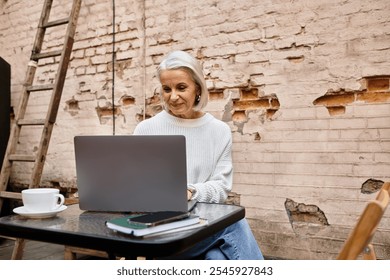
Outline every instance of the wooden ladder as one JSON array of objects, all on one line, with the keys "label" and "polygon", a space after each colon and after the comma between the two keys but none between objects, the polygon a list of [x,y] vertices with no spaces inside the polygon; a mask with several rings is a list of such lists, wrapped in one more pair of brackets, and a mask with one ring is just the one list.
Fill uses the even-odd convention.
[{"label": "wooden ladder", "polygon": [[[0,175],[0,212],[3,205],[4,199],[21,199],[21,193],[7,191],[7,188],[12,168],[14,162],[32,162],[33,166],[31,176],[29,183],[29,188],[35,188],[39,187],[51,136],[56,119],[72,50],[73,46],[77,22],[81,6],[81,0],[73,0],[72,6],[69,17],[62,19],[51,21],[49,19],[53,0],[45,0],[39,22],[25,79],[18,107],[6,150]],[[29,155],[16,153],[20,135],[22,128],[28,126],[38,126],[42,127],[41,137],[35,154]],[[50,101],[45,119],[25,119],[25,114],[27,110],[30,94],[44,91],[51,91]],[[60,57],[56,74],[53,83],[42,85],[33,85],[35,73],[39,65],[38,63],[40,59],[54,58]],[[67,25],[64,42],[61,50],[46,52],[41,52],[44,41],[46,29],[61,25]],[[21,258],[24,241],[17,238],[13,258],[16,259]]]}]

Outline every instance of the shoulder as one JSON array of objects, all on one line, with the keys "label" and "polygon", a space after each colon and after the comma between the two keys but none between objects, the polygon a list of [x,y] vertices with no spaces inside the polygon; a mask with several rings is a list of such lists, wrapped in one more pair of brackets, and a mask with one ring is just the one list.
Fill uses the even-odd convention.
[{"label": "shoulder", "polygon": [[231,130],[228,124],[218,119],[209,113],[207,113],[207,115],[209,119],[209,126],[212,128],[217,130],[218,131],[227,133],[231,134]]},{"label": "shoulder", "polygon": [[208,115],[209,121],[208,119],[207,125],[203,126],[203,132],[202,130],[203,137],[207,137],[206,138],[217,146],[222,146],[231,145],[232,141],[232,133],[230,128],[228,124],[218,119],[210,114],[208,114],[209,116]]},{"label": "shoulder", "polygon": [[161,112],[151,118],[147,119],[144,120],[137,124],[136,128],[135,126],[134,134],[147,134],[149,130],[150,131],[156,130],[155,129],[155,127],[158,127],[161,123],[163,120],[163,113],[162,115]]}]

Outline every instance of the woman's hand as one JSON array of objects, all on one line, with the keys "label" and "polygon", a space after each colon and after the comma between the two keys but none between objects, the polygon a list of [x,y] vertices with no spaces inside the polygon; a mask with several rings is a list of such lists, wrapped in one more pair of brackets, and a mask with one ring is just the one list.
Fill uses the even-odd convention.
[{"label": "woman's hand", "polygon": [[191,191],[187,189],[187,200],[191,200],[193,193],[192,191],[191,193]]}]

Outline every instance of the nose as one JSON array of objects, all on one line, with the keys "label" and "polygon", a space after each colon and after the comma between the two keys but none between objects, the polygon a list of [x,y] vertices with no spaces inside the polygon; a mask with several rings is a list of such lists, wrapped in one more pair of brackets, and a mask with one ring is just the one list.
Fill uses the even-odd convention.
[{"label": "nose", "polygon": [[179,99],[179,96],[175,90],[172,90],[170,97],[170,99],[174,101]]}]

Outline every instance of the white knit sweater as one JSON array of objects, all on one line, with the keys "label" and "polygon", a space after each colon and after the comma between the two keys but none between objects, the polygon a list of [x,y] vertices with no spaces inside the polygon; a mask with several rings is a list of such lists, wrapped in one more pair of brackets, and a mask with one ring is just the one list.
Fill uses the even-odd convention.
[{"label": "white knit sweater", "polygon": [[230,127],[207,112],[203,117],[196,119],[183,119],[175,117],[163,110],[157,115],[138,124],[133,134],[146,135],[183,135],[186,137],[187,167],[187,175],[188,187],[196,190],[192,198],[202,202],[212,202],[217,203],[226,201],[227,193],[231,190],[232,184],[232,166],[231,149],[232,143]]}]

